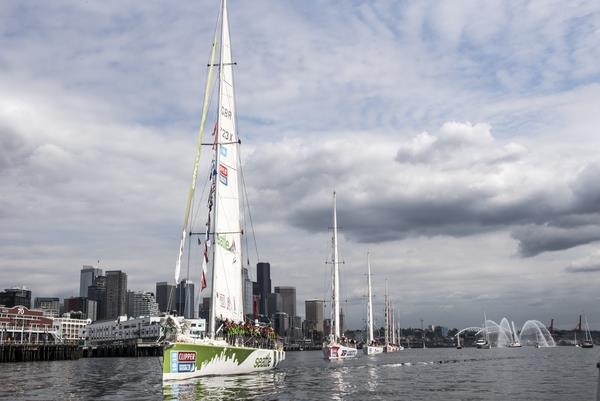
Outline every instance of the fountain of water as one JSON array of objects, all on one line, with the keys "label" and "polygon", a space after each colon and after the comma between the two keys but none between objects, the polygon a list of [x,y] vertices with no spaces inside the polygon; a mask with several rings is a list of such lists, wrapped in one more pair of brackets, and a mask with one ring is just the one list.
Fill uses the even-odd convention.
[{"label": "fountain of water", "polygon": [[519,334],[515,328],[514,322],[509,322],[507,318],[503,318],[499,324],[492,320],[485,320],[485,327],[469,327],[459,331],[457,335],[466,331],[476,331],[476,336],[485,335],[491,346],[495,348],[514,347],[519,347],[522,345],[527,345],[543,347],[552,347],[556,346],[555,342],[545,325],[539,321],[535,320],[530,320],[526,321]]},{"label": "fountain of water", "polygon": [[552,336],[549,332],[545,325],[539,321],[535,320],[528,320],[523,326],[521,330],[520,336],[521,342],[525,345],[537,345],[540,347],[555,347],[556,344]]}]

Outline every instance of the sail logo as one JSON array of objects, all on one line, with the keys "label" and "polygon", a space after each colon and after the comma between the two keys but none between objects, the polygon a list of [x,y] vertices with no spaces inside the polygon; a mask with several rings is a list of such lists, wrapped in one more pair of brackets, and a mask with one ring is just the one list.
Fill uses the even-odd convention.
[{"label": "sail logo", "polygon": [[230,252],[234,252],[236,251],[236,247],[234,239],[231,243],[230,243],[224,235],[217,234],[217,244],[224,248],[226,250]]},{"label": "sail logo", "polygon": [[220,147],[220,152],[221,156],[226,157],[227,157],[228,151],[226,146],[222,145]]}]

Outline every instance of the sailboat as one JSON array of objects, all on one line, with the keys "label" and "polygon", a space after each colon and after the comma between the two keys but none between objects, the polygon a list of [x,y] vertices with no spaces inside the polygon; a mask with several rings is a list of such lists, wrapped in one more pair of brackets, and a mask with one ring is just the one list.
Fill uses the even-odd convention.
[{"label": "sailboat", "polygon": [[487,327],[487,319],[485,313],[484,314],[484,318],[482,331],[484,332],[484,337],[477,340],[475,344],[477,349],[490,349],[491,347],[489,340],[489,337]]},{"label": "sailboat", "polygon": [[581,348],[593,348],[594,346],[589,327],[587,317],[585,317],[585,325],[586,327],[585,332],[584,339],[581,344]]},{"label": "sailboat", "polygon": [[363,352],[368,355],[373,355],[383,353],[383,347],[376,344],[374,340],[373,327],[373,317],[372,298],[371,275],[370,256],[367,252],[367,260],[368,292],[367,318],[367,322],[368,340],[366,346],[363,347]]},{"label": "sailboat", "polygon": [[389,353],[398,351],[398,347],[394,344],[395,342],[395,337],[393,327],[393,317],[391,313],[391,309],[388,294],[388,284],[386,279],[386,286],[384,306],[385,333],[385,341],[384,352]]},{"label": "sailboat", "polygon": [[521,342],[520,344],[519,338],[517,332],[515,328],[514,321],[511,321],[512,328],[511,335],[511,343],[507,346],[510,347],[522,347]]},{"label": "sailboat", "polygon": [[342,339],[340,331],[340,295],[339,266],[338,255],[337,232],[337,221],[336,198],[336,193],[333,191],[333,227],[332,250],[332,305],[331,332],[323,346],[323,351],[325,359],[331,360],[352,358],[357,356],[357,348]]},{"label": "sailboat", "polygon": [[[401,338],[399,326],[399,322],[396,321],[394,325],[395,325],[395,337],[393,342],[399,350],[404,350],[404,348],[401,344]],[[397,342],[396,340],[397,338]]]},{"label": "sailboat", "polygon": [[[210,144],[213,150],[213,160],[209,171],[211,184],[208,206],[208,217],[205,242],[202,278],[202,288],[206,287],[206,267],[210,253],[212,273],[210,313],[208,337],[201,339],[194,339],[186,333],[186,327],[169,315],[164,326],[167,332],[163,356],[163,381],[175,380],[212,375],[246,374],[275,368],[285,357],[285,351],[273,341],[272,331],[251,325],[245,327],[256,335],[249,337],[237,335],[232,339],[230,327],[240,327],[244,320],[243,306],[240,207],[238,176],[239,165],[238,150],[240,142],[238,138],[233,79],[233,65],[231,53],[227,0],[222,0],[217,27],[213,39],[200,128],[196,147],[193,171],[184,218],[183,229],[175,271],[175,282],[178,283],[182,256],[190,226],[190,212],[195,190],[200,158],[203,132],[208,112],[211,94],[214,68],[218,67],[218,104],[214,143]],[[216,58],[217,47],[220,47],[218,62]]]}]

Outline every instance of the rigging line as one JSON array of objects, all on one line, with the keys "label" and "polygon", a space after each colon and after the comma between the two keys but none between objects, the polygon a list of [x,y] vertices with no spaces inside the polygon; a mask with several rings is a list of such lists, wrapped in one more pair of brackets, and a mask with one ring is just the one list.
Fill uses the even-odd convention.
[{"label": "rigging line", "polygon": [[[246,202],[248,211],[248,215],[250,222],[255,249],[257,259],[257,263],[260,260],[257,243],[253,221],[250,209],[249,198],[248,198],[246,182],[245,181],[245,175],[243,171],[241,159],[241,149],[239,149],[238,154],[238,158],[240,174],[242,179],[242,184],[244,195]],[[239,134],[238,137],[239,139]]]}]

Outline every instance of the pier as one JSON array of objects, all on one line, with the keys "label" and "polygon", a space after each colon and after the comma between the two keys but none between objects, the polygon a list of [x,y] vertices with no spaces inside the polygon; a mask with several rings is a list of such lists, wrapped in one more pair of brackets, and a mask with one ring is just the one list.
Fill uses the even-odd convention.
[{"label": "pier", "polygon": [[41,344],[0,344],[0,362],[17,362],[40,361],[63,360],[74,360],[80,358],[81,354],[81,350],[79,346],[70,344]]}]

